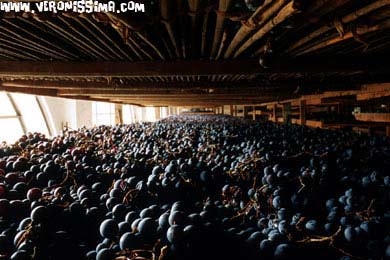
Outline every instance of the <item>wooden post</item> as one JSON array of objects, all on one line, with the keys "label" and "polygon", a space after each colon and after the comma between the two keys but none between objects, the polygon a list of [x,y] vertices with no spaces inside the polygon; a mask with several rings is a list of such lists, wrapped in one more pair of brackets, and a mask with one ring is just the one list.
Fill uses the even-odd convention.
[{"label": "wooden post", "polygon": [[277,103],[273,104],[272,111],[273,115],[272,120],[272,122],[277,122],[277,104],[275,104]]},{"label": "wooden post", "polygon": [[234,116],[234,110],[233,105],[230,105],[230,115],[233,116]]},{"label": "wooden post", "polygon": [[235,116],[238,116],[238,110],[237,105],[233,106],[236,108],[234,108],[235,112]]},{"label": "wooden post", "polygon": [[300,100],[300,121],[301,125],[306,125],[306,100]]},{"label": "wooden post", "polygon": [[252,118],[255,122],[256,120],[256,108],[254,105],[252,108]]},{"label": "wooden post", "polygon": [[386,128],[386,136],[389,137],[390,137],[390,125],[387,125]]},{"label": "wooden post", "polygon": [[283,104],[283,119],[285,124],[290,124],[291,122],[291,103],[285,103],[287,104]]},{"label": "wooden post", "polygon": [[221,106],[221,114],[224,114],[224,106]]},{"label": "wooden post", "polygon": [[159,107],[155,107],[155,116],[156,120],[160,120],[161,118],[161,113],[160,109],[162,108]]},{"label": "wooden post", "polygon": [[123,116],[122,105],[120,104],[115,104],[115,124],[123,124]]},{"label": "wooden post", "polygon": [[242,107],[244,108],[244,117],[245,119],[248,115],[248,107],[246,106]]}]

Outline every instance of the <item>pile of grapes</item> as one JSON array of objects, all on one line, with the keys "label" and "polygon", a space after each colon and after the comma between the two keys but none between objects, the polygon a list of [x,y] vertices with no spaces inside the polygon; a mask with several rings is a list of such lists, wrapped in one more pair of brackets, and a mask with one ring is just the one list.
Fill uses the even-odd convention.
[{"label": "pile of grapes", "polygon": [[255,259],[390,259],[390,138],[362,135],[350,132],[313,129],[299,126],[254,122],[223,116],[177,116],[154,123],[114,126],[104,126],[67,132],[50,140],[37,133],[24,135],[14,145],[0,145],[0,259],[23,260],[28,259],[51,260],[95,259],[99,260],[128,259],[148,260]]}]

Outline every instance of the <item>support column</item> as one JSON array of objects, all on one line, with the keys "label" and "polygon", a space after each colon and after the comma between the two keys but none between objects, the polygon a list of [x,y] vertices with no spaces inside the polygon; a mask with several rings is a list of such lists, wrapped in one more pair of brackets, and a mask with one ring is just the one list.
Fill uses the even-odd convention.
[{"label": "support column", "polygon": [[306,125],[306,100],[300,100],[300,121],[301,125]]},{"label": "support column", "polygon": [[256,107],[254,106],[252,106],[252,118],[255,122],[256,118]]},{"label": "support column", "polygon": [[277,121],[277,104],[275,104],[277,103],[273,104],[272,111],[273,114],[272,121],[276,123]]},{"label": "support column", "polygon": [[123,114],[122,105],[120,104],[115,104],[115,124],[123,124]]},{"label": "support column", "polygon": [[287,104],[283,104],[283,119],[285,124],[290,124],[291,122],[291,103],[285,103]]},{"label": "support column", "polygon": [[246,106],[243,107],[244,111],[244,118],[247,118],[248,114],[248,107]]},{"label": "support column", "polygon": [[155,110],[155,114],[156,120],[160,120],[161,118],[161,113],[160,109],[162,109],[160,107],[156,107]]},{"label": "support column", "polygon": [[233,116],[234,116],[234,110],[233,105],[230,105],[230,115]]},{"label": "support column", "polygon": [[221,114],[224,114],[224,106],[221,106]]},{"label": "support column", "polygon": [[389,137],[390,137],[390,125],[387,125],[386,128],[386,136]]}]

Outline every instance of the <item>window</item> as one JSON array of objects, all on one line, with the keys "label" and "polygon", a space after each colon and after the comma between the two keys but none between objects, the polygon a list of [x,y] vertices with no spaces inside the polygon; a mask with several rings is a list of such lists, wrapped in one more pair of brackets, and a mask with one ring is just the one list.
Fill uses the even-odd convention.
[{"label": "window", "polygon": [[38,100],[36,96],[30,95],[0,92],[0,142],[14,143],[17,140],[26,132],[38,132],[48,136],[50,133]]},{"label": "window", "polygon": [[148,107],[144,108],[145,110],[145,116],[144,121],[151,122],[157,121],[156,120],[156,108],[154,107]]},{"label": "window", "polygon": [[161,114],[161,110],[160,108],[150,107],[142,107],[131,105],[124,105],[123,108],[123,117],[124,123],[131,124],[129,123],[144,122],[153,122],[157,120],[156,114],[156,110],[159,109]]},{"label": "window", "polygon": [[36,96],[31,95],[19,94],[11,94],[16,104],[24,104],[22,105],[18,105],[18,109],[19,109],[24,123],[28,132],[38,132],[46,135],[47,137],[49,134],[48,127],[46,124],[44,116],[38,102],[39,102]]},{"label": "window", "polygon": [[108,103],[102,102],[93,102],[92,105],[92,112],[93,120],[92,120],[94,125],[115,125],[115,104]]}]

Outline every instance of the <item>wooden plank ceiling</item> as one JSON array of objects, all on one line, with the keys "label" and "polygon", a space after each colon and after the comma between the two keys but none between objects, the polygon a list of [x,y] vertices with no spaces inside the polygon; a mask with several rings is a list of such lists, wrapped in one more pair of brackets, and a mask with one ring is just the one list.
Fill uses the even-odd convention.
[{"label": "wooden plank ceiling", "polygon": [[390,81],[390,67],[388,60],[390,52],[390,0],[371,1],[339,0],[169,0],[152,1],[144,0],[146,13],[128,13],[120,15],[112,13],[79,14],[75,13],[0,13],[0,90],[51,96],[149,106],[216,106],[226,104],[254,104],[296,97],[303,94],[313,94],[327,90],[353,89],[364,83]]}]

